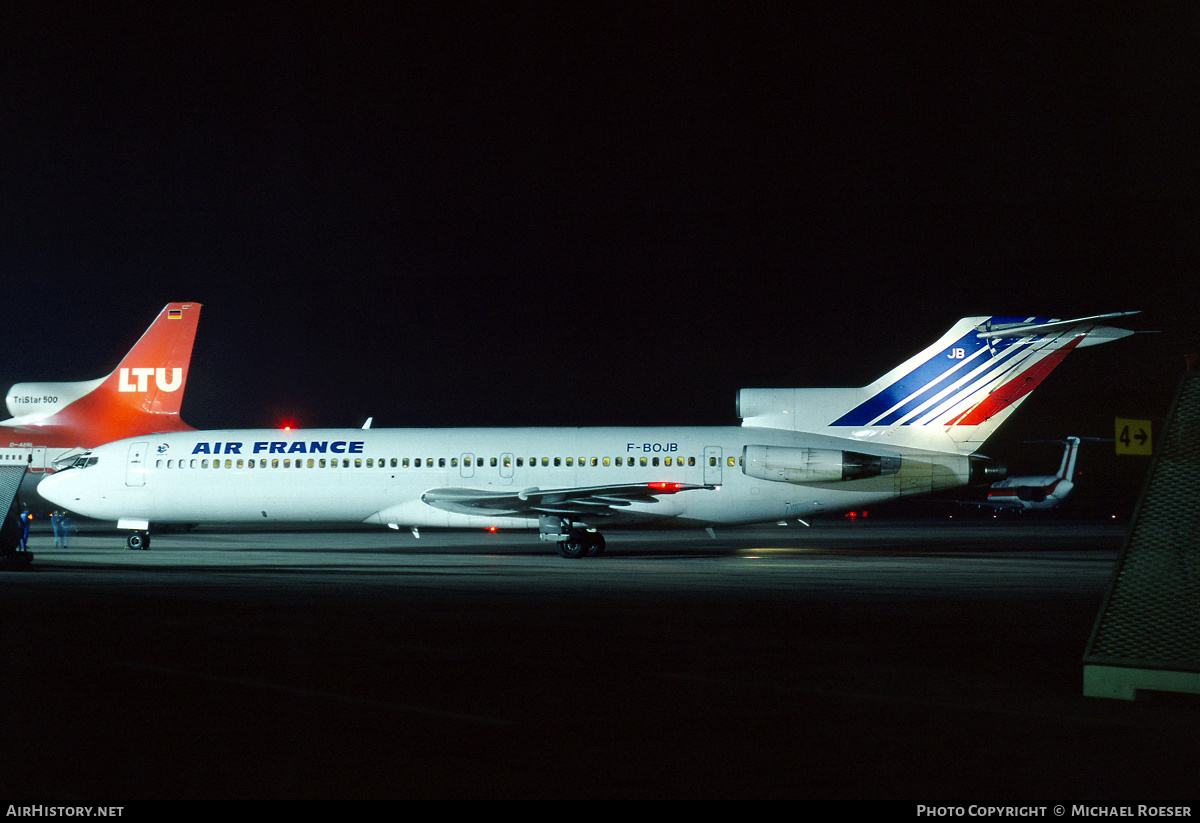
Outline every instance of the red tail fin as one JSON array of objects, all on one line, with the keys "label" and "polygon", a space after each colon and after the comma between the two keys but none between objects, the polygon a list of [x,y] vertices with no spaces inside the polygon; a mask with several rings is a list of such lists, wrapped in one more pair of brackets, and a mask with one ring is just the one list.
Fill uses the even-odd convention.
[{"label": "red tail fin", "polygon": [[121,438],[157,432],[191,430],[179,417],[201,305],[197,303],[169,303],[114,371],[91,392],[66,406],[40,424],[71,431],[78,436],[77,445],[90,446]]}]

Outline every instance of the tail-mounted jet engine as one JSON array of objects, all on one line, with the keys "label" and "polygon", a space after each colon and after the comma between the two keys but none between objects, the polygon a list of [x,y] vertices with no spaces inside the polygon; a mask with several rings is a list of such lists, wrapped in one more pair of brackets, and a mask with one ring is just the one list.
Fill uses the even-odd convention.
[{"label": "tail-mounted jet engine", "polygon": [[100,380],[68,382],[21,383],[13,385],[6,396],[6,404],[9,414],[25,423],[31,423],[56,413],[75,401],[88,394],[104,381]]},{"label": "tail-mounted jet engine", "polygon": [[1005,479],[1007,475],[1007,467],[981,455],[970,455],[970,466],[969,485],[986,485]]},{"label": "tail-mounted jet engine", "polygon": [[843,450],[750,445],[743,447],[743,471],[747,476],[770,481],[794,483],[835,482],[893,475],[899,472],[901,467],[901,456],[874,455]]}]

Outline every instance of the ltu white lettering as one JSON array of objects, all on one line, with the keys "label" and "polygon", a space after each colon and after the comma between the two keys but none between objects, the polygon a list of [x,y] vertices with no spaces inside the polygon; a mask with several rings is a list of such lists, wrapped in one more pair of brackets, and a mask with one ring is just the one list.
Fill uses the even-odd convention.
[{"label": "ltu white lettering", "polygon": [[[155,379],[155,384],[158,389],[165,392],[175,392],[182,386],[182,368],[178,367],[171,368],[169,377],[167,368],[136,367],[136,368],[121,368],[119,372],[118,391],[144,393],[148,390],[149,378],[152,374]],[[136,383],[131,381],[131,375],[136,378]]]},{"label": "ltu white lettering", "polygon": [[182,381],[182,368],[176,367],[171,369],[171,377],[170,381],[167,380],[165,368],[156,368],[155,375],[156,384],[159,390],[167,392],[173,392],[180,388]]}]

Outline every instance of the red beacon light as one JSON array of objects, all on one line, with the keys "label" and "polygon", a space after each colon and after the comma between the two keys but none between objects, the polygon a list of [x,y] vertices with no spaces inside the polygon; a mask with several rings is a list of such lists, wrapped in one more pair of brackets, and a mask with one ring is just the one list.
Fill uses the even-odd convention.
[{"label": "red beacon light", "polygon": [[680,491],[682,484],[677,482],[669,482],[658,481],[654,482],[648,482],[648,487],[658,492],[667,493],[674,493]]}]

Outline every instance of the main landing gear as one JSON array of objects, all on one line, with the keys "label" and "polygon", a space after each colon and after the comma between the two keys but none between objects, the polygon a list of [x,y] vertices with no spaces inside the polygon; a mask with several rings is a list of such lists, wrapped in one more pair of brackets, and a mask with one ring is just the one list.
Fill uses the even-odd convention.
[{"label": "main landing gear", "polygon": [[588,556],[598,556],[604,553],[605,547],[604,537],[599,532],[571,529],[565,539],[557,542],[557,550],[561,557],[569,559],[576,559]]},{"label": "main landing gear", "polygon": [[568,559],[577,559],[589,556],[599,556],[605,552],[605,540],[602,534],[592,529],[578,528],[567,519],[543,515],[539,519],[539,538],[556,542],[557,551],[561,557]]}]

